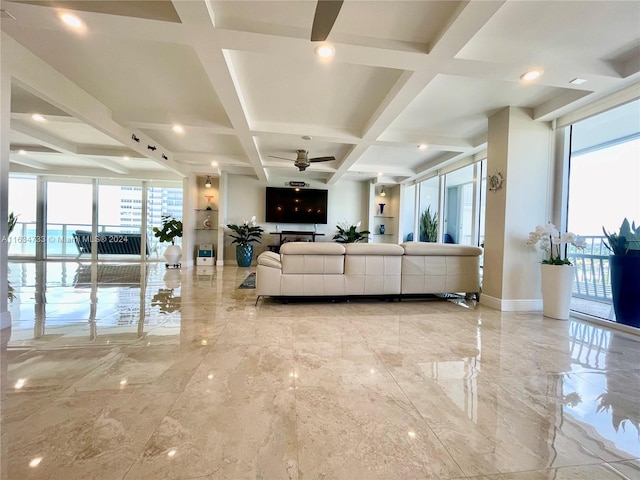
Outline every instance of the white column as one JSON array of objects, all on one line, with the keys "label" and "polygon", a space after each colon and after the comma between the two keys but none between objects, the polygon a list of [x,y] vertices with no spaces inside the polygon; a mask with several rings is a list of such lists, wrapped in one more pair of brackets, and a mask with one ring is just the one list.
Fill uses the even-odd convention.
[{"label": "white column", "polygon": [[9,169],[11,102],[11,77],[7,64],[3,60],[0,70],[0,189],[0,329],[11,326],[11,318],[8,308],[8,287],[7,278],[8,256],[8,191]]},{"label": "white column", "polygon": [[531,110],[513,107],[507,107],[489,118],[488,140],[487,175],[500,172],[504,179],[502,188],[495,192],[487,191],[486,214],[485,252],[482,304],[505,311],[532,311],[541,310],[540,257],[534,250],[526,245],[528,234],[536,225],[545,223],[551,219],[551,195],[553,182],[552,157],[552,131],[548,122],[533,121]]}]

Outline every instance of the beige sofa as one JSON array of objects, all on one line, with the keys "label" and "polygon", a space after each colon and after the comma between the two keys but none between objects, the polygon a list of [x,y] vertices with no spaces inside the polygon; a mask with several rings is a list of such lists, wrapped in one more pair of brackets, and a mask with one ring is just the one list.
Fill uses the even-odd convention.
[{"label": "beige sofa", "polygon": [[258,299],[262,296],[287,297],[308,296],[410,295],[414,294],[463,293],[479,295],[480,288],[479,269],[479,258],[483,250],[477,247],[461,245],[412,242],[399,245],[368,243],[343,244],[324,242],[291,242],[283,244],[279,254],[272,252],[263,252],[258,258],[256,285]]}]

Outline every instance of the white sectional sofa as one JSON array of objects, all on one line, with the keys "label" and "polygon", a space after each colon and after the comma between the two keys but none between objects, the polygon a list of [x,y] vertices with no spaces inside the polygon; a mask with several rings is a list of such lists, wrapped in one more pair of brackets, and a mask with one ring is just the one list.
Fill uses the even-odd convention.
[{"label": "white sectional sofa", "polygon": [[399,245],[368,243],[343,244],[324,242],[290,242],[281,246],[280,253],[264,252],[258,257],[256,288],[258,299],[262,296],[284,297],[319,296],[401,295],[447,293],[463,293],[480,295],[479,258],[482,253],[482,248],[462,245],[410,242]]}]

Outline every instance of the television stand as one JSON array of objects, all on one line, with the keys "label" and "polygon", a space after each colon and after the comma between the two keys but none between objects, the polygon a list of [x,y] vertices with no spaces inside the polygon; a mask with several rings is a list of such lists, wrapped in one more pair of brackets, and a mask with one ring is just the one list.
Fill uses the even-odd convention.
[{"label": "television stand", "polygon": [[311,241],[315,242],[316,237],[320,236],[324,236],[324,233],[320,233],[313,231],[295,231],[283,230],[285,231],[269,232],[273,235],[279,235],[279,246],[281,246],[283,242],[283,236],[295,236],[297,241],[301,241],[300,237],[304,237],[311,236]]}]

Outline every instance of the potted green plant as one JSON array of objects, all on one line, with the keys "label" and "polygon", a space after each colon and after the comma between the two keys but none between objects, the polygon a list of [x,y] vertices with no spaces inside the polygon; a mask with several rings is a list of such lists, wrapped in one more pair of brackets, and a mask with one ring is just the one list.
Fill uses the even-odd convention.
[{"label": "potted green plant", "polygon": [[228,224],[227,227],[234,232],[230,235],[233,239],[231,243],[236,245],[236,259],[239,267],[249,267],[251,263],[253,255],[253,247],[252,243],[259,243],[261,239],[264,229],[256,224],[256,218],[254,215],[250,221],[245,221],[241,224]]},{"label": "potted green plant", "polygon": [[583,249],[585,245],[584,241],[575,234],[571,232],[560,234],[555,225],[549,223],[545,225],[538,225],[534,232],[530,232],[527,245],[534,245],[539,244],[541,249],[547,253],[541,263],[541,272],[543,307],[543,314],[548,317],[567,321],[569,315],[573,283],[575,276],[574,267],[567,255],[568,245],[572,245],[578,249]]},{"label": "potted green plant", "polygon": [[640,226],[636,227],[635,222],[631,223],[625,217],[618,233],[608,233],[603,226],[603,232],[606,238],[605,245],[611,252],[609,259],[612,300],[617,322],[640,327],[640,308],[637,303],[640,296]]},{"label": "potted green plant", "polygon": [[358,228],[360,228],[361,222],[359,222],[355,225],[344,222],[341,224],[335,225],[338,231],[332,239],[339,243],[357,243],[368,239],[369,231],[367,230],[358,231]]},{"label": "potted green plant", "polygon": [[162,215],[162,228],[153,227],[154,236],[159,239],[160,243],[167,242],[171,242],[171,245],[165,250],[164,255],[166,262],[166,267],[180,268],[182,252],[179,246],[175,244],[175,239],[183,236],[183,225],[182,221],[176,219],[170,215]]},{"label": "potted green plant", "polygon": [[430,211],[430,205],[422,214],[420,220],[420,242],[437,242],[437,231],[438,225],[437,212],[433,212],[433,215]]}]

